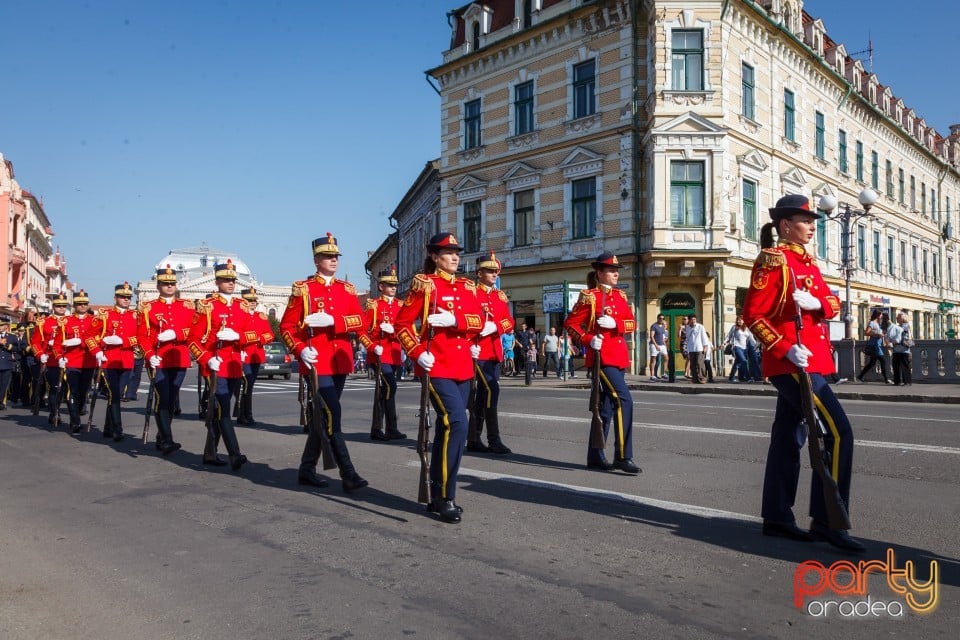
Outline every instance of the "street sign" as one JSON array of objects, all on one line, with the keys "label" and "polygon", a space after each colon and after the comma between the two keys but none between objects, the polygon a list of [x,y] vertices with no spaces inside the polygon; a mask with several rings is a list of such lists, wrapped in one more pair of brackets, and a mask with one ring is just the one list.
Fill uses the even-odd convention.
[{"label": "street sign", "polygon": [[568,312],[572,309],[578,298],[580,291],[586,289],[586,285],[582,284],[566,284],[566,291],[567,295],[566,302],[566,306],[564,309],[564,284],[543,285],[543,307],[544,313],[563,313]]},{"label": "street sign", "polygon": [[938,309],[941,313],[954,308],[954,303],[943,301],[938,305]]}]

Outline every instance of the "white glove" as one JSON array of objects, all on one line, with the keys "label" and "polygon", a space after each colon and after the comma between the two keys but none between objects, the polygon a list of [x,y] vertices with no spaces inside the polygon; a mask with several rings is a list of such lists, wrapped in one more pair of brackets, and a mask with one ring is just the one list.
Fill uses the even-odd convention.
[{"label": "white glove", "polygon": [[241,362],[245,362],[247,360],[248,356],[249,355],[245,352],[247,351],[242,351],[241,350],[240,355]]},{"label": "white glove", "polygon": [[318,353],[316,349],[310,346],[307,346],[302,349],[300,353],[300,360],[306,364],[311,366],[317,362],[318,358]]},{"label": "white glove", "polygon": [[170,341],[175,340],[177,336],[176,332],[172,329],[167,329],[162,331],[158,334],[157,338],[159,342],[166,342]]},{"label": "white glove", "polygon": [[234,330],[228,327],[222,329],[217,332],[216,336],[218,340],[227,342],[236,341],[240,338],[239,334]]},{"label": "white glove", "polygon": [[602,350],[603,338],[601,335],[597,334],[592,337],[590,341],[590,347],[595,350],[598,351]]},{"label": "white glove", "polygon": [[41,364],[46,364],[49,358],[50,357],[46,354],[41,354],[40,359]]},{"label": "white glove", "polygon": [[477,359],[479,357],[481,350],[479,346],[477,345],[471,345],[470,348],[471,356],[473,359]]},{"label": "white glove", "polygon": [[154,368],[154,369],[158,368],[161,363],[162,359],[156,355],[150,356],[149,362],[150,366]]},{"label": "white glove", "polygon": [[48,346],[53,346],[54,344],[54,339],[52,339],[48,340]]},{"label": "white glove", "polygon": [[392,324],[387,322],[384,322],[379,325],[381,332],[389,334],[393,334],[395,330]]},{"label": "white glove", "polygon": [[65,358],[59,358],[58,363],[59,368],[64,369],[67,367],[67,359]]},{"label": "white glove", "polygon": [[808,365],[808,358],[813,355],[811,351],[804,346],[800,345],[793,345],[787,353],[786,356],[789,361],[799,367],[806,368]]},{"label": "white glove", "polygon": [[383,354],[384,350],[382,346],[380,345],[376,345],[373,350],[375,355],[379,357]]},{"label": "white glove", "polygon": [[83,341],[79,338],[73,338],[65,339],[62,343],[64,347],[71,347],[80,345]]},{"label": "white glove", "polygon": [[822,309],[822,305],[821,301],[807,291],[799,289],[795,289],[793,293],[793,299],[800,308],[804,310],[813,311]]},{"label": "white glove", "polygon": [[334,325],[334,320],[333,316],[325,312],[322,311],[306,315],[303,322],[304,325],[316,328],[320,328],[332,326]]},{"label": "white glove", "polygon": [[597,318],[596,323],[599,326],[606,329],[614,329],[616,326],[616,322],[611,316],[603,315]]},{"label": "white glove", "polygon": [[210,370],[214,372],[218,372],[220,368],[222,363],[222,359],[216,356],[209,358],[207,365]]},{"label": "white glove", "polygon": [[429,372],[433,367],[435,363],[435,357],[429,352],[424,351],[417,359],[417,363],[426,371]]},{"label": "white glove", "polygon": [[485,322],[483,327],[480,333],[481,336],[486,336],[495,333],[497,330],[497,325],[492,321],[488,321]]},{"label": "white glove", "polygon": [[119,336],[114,335],[105,336],[102,340],[104,344],[111,345],[122,345],[123,339]]},{"label": "white glove", "polygon": [[450,312],[446,310],[441,310],[436,313],[428,315],[427,320],[429,325],[433,327],[439,327],[444,328],[456,326],[456,317]]},{"label": "white glove", "polygon": [[103,363],[107,361],[107,356],[102,352],[98,352],[95,357],[98,363],[98,365],[102,365]]}]

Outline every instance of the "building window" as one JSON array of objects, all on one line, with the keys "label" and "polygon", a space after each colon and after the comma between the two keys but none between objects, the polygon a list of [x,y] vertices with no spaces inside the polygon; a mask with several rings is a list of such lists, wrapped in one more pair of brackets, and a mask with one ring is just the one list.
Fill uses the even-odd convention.
[{"label": "building window", "polygon": [[514,91],[515,131],[515,135],[519,135],[531,132],[534,128],[533,119],[533,109],[534,105],[533,98],[533,80],[515,86]]},{"label": "building window", "polygon": [[926,216],[927,208],[927,202],[926,204],[927,197],[927,193],[926,184],[922,182],[921,185],[921,213]]},{"label": "building window", "polygon": [[815,112],[815,151],[817,158],[824,159],[825,153],[825,124],[823,112]]},{"label": "building window", "polygon": [[671,221],[673,225],[682,226],[703,226],[705,218],[704,214],[705,198],[704,171],[704,162],[671,161]]},{"label": "building window", "polygon": [[757,183],[747,180],[743,180],[742,185],[742,205],[744,233],[747,238],[753,240],[757,240],[757,207],[756,203]]},{"label": "building window", "polygon": [[481,143],[481,102],[479,98],[466,103],[464,107],[464,149],[470,149],[479,147]]},{"label": "building window", "polygon": [[572,181],[572,214],[573,230],[572,237],[575,239],[593,237],[595,233],[596,223],[596,179],[591,177],[584,179]]},{"label": "building window", "polygon": [[866,230],[864,226],[858,226],[857,231],[857,245],[858,265],[860,269],[865,270],[866,266],[865,234]]},{"label": "building window", "polygon": [[843,130],[839,130],[838,135],[838,162],[840,171],[846,174],[848,170],[847,155],[847,133]]},{"label": "building window", "polygon": [[479,50],[480,46],[480,26],[479,22],[474,22],[472,26],[472,50],[475,51]]},{"label": "building window", "polygon": [[905,204],[905,176],[904,171],[901,167],[898,171],[898,189],[899,201],[901,204]]},{"label": "building window", "polygon": [[919,280],[919,261],[918,254],[919,256],[918,247],[914,244],[911,248],[912,252],[912,271],[911,275],[913,280]]},{"label": "building window", "polygon": [[922,264],[923,282],[925,283],[929,282],[928,262],[929,254],[929,250],[923,248],[922,255]]},{"label": "building window", "polygon": [[574,120],[595,114],[595,61],[591,60],[576,65],[573,70],[574,111],[573,116]]},{"label": "building window", "polygon": [[953,258],[948,256],[947,261],[947,266],[948,286],[951,290],[954,285],[954,279]]},{"label": "building window", "polygon": [[533,0],[524,0],[523,5],[523,28],[528,29],[532,26]]},{"label": "building window", "polygon": [[879,190],[879,163],[878,152],[872,150],[871,155],[871,186],[875,191]]},{"label": "building window", "polygon": [[930,191],[930,201],[931,217],[933,221],[938,221],[937,200],[937,193],[935,189],[931,188]]},{"label": "building window", "polygon": [[916,210],[916,183],[915,176],[911,175],[910,178],[910,206],[911,210]]},{"label": "building window", "polygon": [[863,145],[861,141],[857,141],[855,146],[856,148],[856,169],[856,180],[863,183],[864,175],[864,166]]},{"label": "building window", "polygon": [[743,116],[751,120],[755,120],[755,97],[754,68],[746,63],[742,63],[742,112]]},{"label": "building window", "polygon": [[784,90],[784,137],[790,141],[795,141],[795,106],[794,93],[789,90]]},{"label": "building window", "polygon": [[515,246],[523,246],[533,244],[534,218],[534,190],[526,190],[514,193],[514,242]]},{"label": "building window", "polygon": [[893,174],[892,161],[886,159],[885,168],[885,177],[886,195],[893,199],[894,193]]},{"label": "building window", "polygon": [[701,91],[703,87],[703,32],[699,30],[672,30],[672,59],[673,89],[683,91]]},{"label": "building window", "polygon": [[873,265],[874,271],[879,273],[881,269],[880,261],[881,257],[881,239],[880,232],[875,230],[873,233]]},{"label": "building window", "polygon": [[901,276],[904,280],[908,279],[908,273],[907,252],[906,248],[907,246],[905,241],[900,241],[900,258]]},{"label": "building window", "polygon": [[938,267],[939,261],[939,253],[935,251],[932,254],[931,266],[931,270],[932,280],[935,284],[939,284],[939,277]]},{"label": "building window", "polygon": [[821,217],[816,220],[816,246],[817,256],[826,259],[828,250],[827,241],[827,220],[825,217]]},{"label": "building window", "polygon": [[466,252],[476,252],[480,250],[481,225],[481,201],[472,201],[464,204],[463,213],[463,225],[465,241],[464,248]]},{"label": "building window", "polygon": [[887,241],[887,273],[892,276],[895,275],[894,261],[895,253],[895,241],[893,236],[888,236]]}]

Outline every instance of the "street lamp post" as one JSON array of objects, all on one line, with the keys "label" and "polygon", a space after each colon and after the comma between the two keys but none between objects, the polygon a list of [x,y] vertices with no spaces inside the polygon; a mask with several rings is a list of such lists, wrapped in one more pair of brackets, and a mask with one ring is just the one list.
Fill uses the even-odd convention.
[{"label": "street lamp post", "polygon": [[853,241],[851,220],[869,217],[871,208],[879,199],[879,194],[868,187],[859,193],[858,198],[861,209],[853,209],[849,203],[839,203],[836,197],[829,195],[822,196],[819,200],[819,208],[825,212],[828,218],[839,221],[842,227],[841,266],[845,281],[845,298],[843,307],[844,339],[849,341],[851,357],[851,371],[849,377],[856,376],[856,356],[852,325],[853,319],[851,293],[851,277],[855,270],[854,259],[852,248]]}]

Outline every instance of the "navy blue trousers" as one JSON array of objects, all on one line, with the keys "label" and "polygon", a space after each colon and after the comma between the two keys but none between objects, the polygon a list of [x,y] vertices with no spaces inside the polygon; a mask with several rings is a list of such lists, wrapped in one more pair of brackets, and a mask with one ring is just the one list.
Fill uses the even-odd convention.
[{"label": "navy blue trousers", "polygon": [[437,415],[430,464],[431,496],[435,499],[454,500],[456,492],[456,480],[465,448],[468,430],[467,409],[471,382],[440,378],[430,378],[430,392],[431,402]]},{"label": "navy blue trousers", "polygon": [[[614,450],[616,459],[633,459],[632,446],[632,397],[625,381],[624,370],[610,366],[601,366],[600,383],[601,419],[604,426],[605,440],[609,434],[611,423],[614,429],[615,445]],[[588,463],[598,463],[605,460],[604,450],[597,448],[588,447],[587,457]]]},{"label": "navy blue trousers", "polygon": [[[346,373],[335,375],[317,375],[318,395],[322,401],[319,406],[325,413],[325,422],[327,436],[330,437],[341,432],[341,409],[340,400],[347,377]],[[310,428],[301,458],[300,470],[315,469],[321,457],[322,438],[319,430]]]},{"label": "navy blue trousers", "polygon": [[67,383],[69,391],[68,399],[68,406],[70,417],[70,427],[76,427],[80,426],[80,410],[84,403],[92,381],[96,369],[82,368],[68,368],[66,375]]},{"label": "navy blue trousers", "polygon": [[[792,509],[795,502],[800,470],[800,451],[806,441],[807,433],[803,423],[799,382],[795,375],[780,375],[771,377],[771,382],[779,392],[765,471],[762,504],[762,517],[766,520],[781,523],[796,522]],[[849,502],[854,438],[850,423],[841,405],[822,374],[810,374],[817,409],[827,430],[824,440],[824,449],[832,455],[830,471],[839,488],[840,494],[849,511]],[[812,473],[809,516],[825,525],[828,521],[824,503],[822,483],[818,474]]]},{"label": "navy blue trousers", "polygon": [[106,413],[105,429],[116,429],[122,431],[121,408],[121,400],[124,392],[128,386],[132,371],[132,369],[121,369],[111,368],[102,370],[108,391],[108,405]]}]

